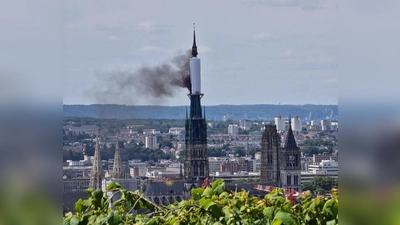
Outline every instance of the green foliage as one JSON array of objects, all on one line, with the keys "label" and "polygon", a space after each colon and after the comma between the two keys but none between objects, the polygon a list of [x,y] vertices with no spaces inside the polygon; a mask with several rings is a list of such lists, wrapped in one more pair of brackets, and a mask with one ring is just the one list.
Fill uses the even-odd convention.
[{"label": "green foliage", "polygon": [[321,138],[313,138],[315,139],[306,138],[306,140],[301,144],[301,148],[303,152],[306,156],[311,156],[314,154],[321,154],[325,152],[332,153],[333,151],[333,146],[336,145],[337,145],[337,140],[335,136],[333,135],[329,135],[329,137],[334,137],[333,143],[332,141],[326,141]]},{"label": "green foliage", "polygon": [[66,162],[66,160],[70,160],[77,161],[84,159],[83,154],[82,152],[77,152],[70,150],[63,150],[63,161]]},{"label": "green foliage", "polygon": [[338,188],[338,179],[332,178],[333,177],[328,177],[316,176],[311,182],[303,183],[302,188],[302,190],[307,190],[313,192],[311,193],[317,192],[320,194],[326,194],[331,192],[332,188]]},{"label": "green foliage", "polygon": [[[221,180],[217,180],[210,186],[204,188],[196,188],[191,190],[192,196],[189,200],[178,202],[168,206],[157,205],[151,202],[143,196],[143,194],[137,191],[133,192],[122,189],[120,185],[116,183],[110,183],[107,188],[107,191],[112,194],[109,198],[101,190],[88,190],[89,198],[86,200],[78,200],[75,207],[76,213],[67,213],[63,219],[63,225],[68,225],[79,224],[83,225],[90,224],[107,224],[111,225],[128,224],[221,224],[260,224],[277,225],[282,224],[286,225],[307,224],[338,224],[338,194],[334,193],[331,199],[321,197],[313,198],[309,192],[298,198],[298,203],[294,204],[289,200],[285,199],[283,190],[279,189],[274,190],[266,195],[262,200],[255,197],[249,197],[249,192],[245,191],[236,192],[224,190],[224,182]],[[133,215],[133,210],[144,209],[145,213]],[[122,197],[110,204],[110,199],[118,195]]]},{"label": "green foliage", "polygon": [[162,140],[160,144],[160,148],[162,148],[166,147],[173,148],[173,145],[171,141],[169,140]]}]

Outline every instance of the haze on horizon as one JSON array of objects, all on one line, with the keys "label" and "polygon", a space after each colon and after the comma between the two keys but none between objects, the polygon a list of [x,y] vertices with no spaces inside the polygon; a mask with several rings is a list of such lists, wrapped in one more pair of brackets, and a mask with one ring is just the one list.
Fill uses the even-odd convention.
[{"label": "haze on horizon", "polygon": [[[180,87],[173,89],[169,95],[154,97],[149,96],[144,88],[127,87],[123,92],[124,98],[115,98],[110,87],[114,82],[105,82],[107,75],[109,80],[122,79],[121,74],[135,74],[143,68],[152,68],[168,63],[176,56],[186,51],[192,46],[193,28],[192,23],[196,23],[196,37],[201,65],[202,92],[205,94],[202,100],[202,105],[240,104],[294,104],[338,104],[338,84],[337,1],[273,0],[257,1],[200,1],[196,2],[160,1],[130,1],[124,0],[116,2],[79,1],[73,0],[64,3],[64,52],[65,70],[63,104],[109,104],[178,106],[189,105],[188,90]],[[134,77],[131,82],[137,84]]]}]

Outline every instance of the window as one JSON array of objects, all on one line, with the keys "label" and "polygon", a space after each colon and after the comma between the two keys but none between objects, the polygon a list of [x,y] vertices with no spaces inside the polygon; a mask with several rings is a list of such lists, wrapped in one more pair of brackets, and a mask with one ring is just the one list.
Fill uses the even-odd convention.
[{"label": "window", "polygon": [[200,176],[204,176],[204,163],[201,163],[200,166]]},{"label": "window", "polygon": [[291,176],[289,173],[287,176],[287,185],[291,185]]},{"label": "window", "polygon": [[194,176],[198,176],[198,167],[196,162],[194,165]]},{"label": "window", "polygon": [[268,153],[267,158],[267,164],[272,164],[272,154],[270,153]]},{"label": "window", "polygon": [[296,173],[294,176],[294,185],[298,185],[298,176]]}]

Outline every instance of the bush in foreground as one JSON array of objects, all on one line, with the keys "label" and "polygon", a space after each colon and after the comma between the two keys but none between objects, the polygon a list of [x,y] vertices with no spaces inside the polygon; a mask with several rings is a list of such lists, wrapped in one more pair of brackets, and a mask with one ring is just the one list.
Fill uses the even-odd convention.
[{"label": "bush in foreground", "polygon": [[[338,193],[334,191],[332,198],[328,198],[320,196],[313,198],[309,192],[298,198],[298,203],[292,204],[290,200],[285,199],[283,190],[279,189],[273,191],[265,195],[264,199],[259,199],[255,197],[249,197],[247,191],[224,191],[224,181],[217,180],[210,186],[203,188],[191,189],[192,197],[186,201],[177,202],[168,206],[157,205],[145,198],[143,194],[138,191],[133,192],[122,189],[120,185],[116,183],[110,183],[106,189],[114,194],[121,194],[120,199],[110,204],[111,197],[105,196],[101,190],[94,190],[88,189],[89,198],[86,200],[79,199],[76,203],[75,208],[76,214],[68,213],[63,219],[63,225],[82,225],[91,224],[96,225],[105,224],[109,225],[130,224],[247,224],[287,225],[298,224],[327,224],[329,225],[338,224]],[[146,210],[141,214],[133,215],[133,212],[139,209]]]}]

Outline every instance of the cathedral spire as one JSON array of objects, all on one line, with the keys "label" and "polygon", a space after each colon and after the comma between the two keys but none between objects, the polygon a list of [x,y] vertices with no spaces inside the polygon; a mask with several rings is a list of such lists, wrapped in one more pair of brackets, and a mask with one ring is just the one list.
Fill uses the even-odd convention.
[{"label": "cathedral spire", "polygon": [[119,146],[118,137],[116,137],[116,144],[115,151],[114,162],[113,169],[111,175],[112,178],[124,178],[124,172],[122,168],[122,164],[121,159]]},{"label": "cathedral spire", "polygon": [[98,135],[96,138],[96,144],[94,156],[93,160],[93,164],[91,173],[90,178],[89,187],[93,189],[100,189],[101,187],[101,181],[103,177],[103,171],[101,161],[100,151],[99,144]]},{"label": "cathedral spire", "polygon": [[196,43],[195,30],[195,23],[193,23],[194,32],[193,35],[193,41],[192,52],[192,56],[195,57],[198,55]]},{"label": "cathedral spire", "polygon": [[193,34],[192,58],[189,59],[191,88],[191,92],[188,96],[190,99],[190,107],[189,116],[187,116],[185,126],[185,154],[184,175],[184,179],[188,181],[194,182],[198,176],[202,180],[209,176],[209,167],[207,149],[207,127],[205,119],[202,114],[201,99],[204,95],[201,91],[201,76],[200,59],[196,57],[198,55],[196,43],[195,30]]},{"label": "cathedral spire", "polygon": [[297,146],[292,129],[291,124],[291,117],[289,114],[289,126],[287,136],[286,136],[284,148],[287,149],[296,149],[297,147]]}]

